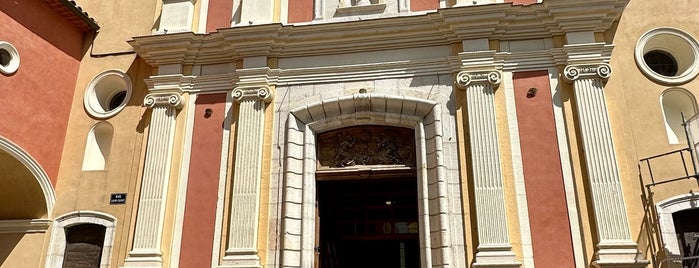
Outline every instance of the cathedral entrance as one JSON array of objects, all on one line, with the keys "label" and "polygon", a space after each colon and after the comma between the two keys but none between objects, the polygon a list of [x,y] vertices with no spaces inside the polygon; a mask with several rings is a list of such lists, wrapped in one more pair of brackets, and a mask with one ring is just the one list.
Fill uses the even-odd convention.
[{"label": "cathedral entrance", "polygon": [[316,176],[316,201],[317,205],[316,236],[317,267],[325,268],[364,267],[403,268],[420,267],[420,251],[418,217],[418,182],[414,166],[415,160],[414,131],[410,129],[381,126],[361,126],[340,129],[324,133],[318,134],[319,154],[319,164]]},{"label": "cathedral entrance", "polygon": [[382,179],[334,180],[317,181],[317,193],[319,232],[319,260],[321,268],[365,267],[408,268],[419,267],[420,263],[417,199],[417,183],[415,177]]}]

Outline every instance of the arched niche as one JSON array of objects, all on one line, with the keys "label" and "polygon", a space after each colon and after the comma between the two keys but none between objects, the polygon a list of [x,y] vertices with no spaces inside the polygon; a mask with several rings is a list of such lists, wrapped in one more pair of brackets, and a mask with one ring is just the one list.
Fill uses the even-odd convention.
[{"label": "arched niche", "polygon": [[687,90],[680,88],[671,88],[662,93],[660,102],[663,110],[663,116],[669,144],[675,144],[686,143],[686,137],[683,125],[682,115],[683,113],[686,120],[697,112],[696,101],[693,95]]},{"label": "arched niche", "polygon": [[107,161],[111,150],[112,140],[114,131],[112,125],[106,122],[100,122],[95,124],[88,134],[85,149],[82,170],[84,171],[105,170]]}]

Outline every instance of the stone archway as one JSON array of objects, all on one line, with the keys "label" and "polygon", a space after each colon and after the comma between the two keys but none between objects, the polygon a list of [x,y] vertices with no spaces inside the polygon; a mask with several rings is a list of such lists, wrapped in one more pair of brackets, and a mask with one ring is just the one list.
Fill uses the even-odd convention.
[{"label": "stone archway", "polygon": [[677,238],[677,234],[676,225],[674,221],[673,214],[674,213],[687,210],[698,209],[699,207],[699,195],[695,194],[686,194],[669,198],[657,203],[656,205],[656,209],[658,216],[658,221],[663,242],[664,249],[667,255],[667,259],[683,257]]},{"label": "stone archway", "polygon": [[286,146],[284,160],[284,172],[282,226],[281,267],[313,267],[315,238],[316,154],[316,134],[339,128],[362,125],[378,125],[402,127],[414,129],[417,167],[418,191],[418,208],[421,267],[448,266],[452,264],[453,256],[451,249],[451,230],[448,215],[448,195],[442,144],[442,127],[440,105],[432,101],[408,97],[361,93],[355,95],[330,99],[298,108],[291,111],[286,124]]},{"label": "stone archway", "polygon": [[46,233],[51,221],[49,220],[55,201],[55,193],[46,173],[34,159],[25,150],[0,135],[0,205],[0,256],[0,263],[13,267],[39,267],[41,258],[44,254],[42,250]]},{"label": "stone archway", "polygon": [[[11,184],[13,187],[0,187],[0,201],[7,211],[0,211],[0,220],[35,219],[49,217],[52,211],[55,201],[55,192],[47,174],[35,160],[25,150],[0,135],[0,160],[1,170],[7,170],[6,174],[0,174],[0,178],[4,178],[3,183]],[[36,198],[44,201],[39,203],[35,202]]]}]

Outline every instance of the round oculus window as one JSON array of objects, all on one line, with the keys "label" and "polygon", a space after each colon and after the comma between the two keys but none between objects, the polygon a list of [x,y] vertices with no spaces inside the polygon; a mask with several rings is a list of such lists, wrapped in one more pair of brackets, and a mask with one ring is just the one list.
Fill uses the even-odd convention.
[{"label": "round oculus window", "polygon": [[687,83],[696,77],[699,72],[699,45],[693,37],[683,31],[673,28],[658,28],[647,32],[638,40],[635,50],[635,56],[636,62],[640,70],[650,79],[657,83],[665,85],[677,85]]},{"label": "round oculus window", "polygon": [[4,74],[9,75],[15,73],[19,67],[20,63],[20,59],[19,54],[16,48],[11,44],[7,42],[0,41],[0,72]]},{"label": "round oculus window", "polygon": [[109,70],[97,75],[88,86],[84,98],[84,105],[86,110],[91,116],[102,119],[114,116],[124,108],[130,99],[132,92],[132,83],[130,77],[124,72],[117,70]]}]

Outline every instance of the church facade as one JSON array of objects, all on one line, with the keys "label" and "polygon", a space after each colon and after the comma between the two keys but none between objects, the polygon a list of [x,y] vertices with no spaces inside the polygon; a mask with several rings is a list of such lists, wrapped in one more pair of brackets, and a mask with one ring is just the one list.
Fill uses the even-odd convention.
[{"label": "church facade", "polygon": [[[696,148],[697,76],[699,72],[699,28],[691,22],[697,9],[683,1],[597,0],[490,1],[436,0],[211,0],[149,1],[131,0],[118,2],[82,1],[77,4],[92,17],[79,40],[82,50],[73,59],[72,80],[56,109],[68,111],[54,120],[32,124],[17,116],[12,124],[31,129],[33,124],[64,126],[53,156],[37,151],[47,138],[0,128],[0,141],[11,141],[26,154],[7,154],[21,163],[7,168],[18,172],[33,165],[47,174],[3,175],[3,204],[15,210],[0,210],[0,252],[0,267],[22,267],[28,255],[41,267],[668,267],[699,267]],[[3,73],[0,81],[41,76],[42,70],[21,61],[16,74]],[[7,21],[19,21],[18,29],[28,28],[16,10],[1,8]],[[21,189],[33,193],[25,199],[26,208],[13,206]],[[8,39],[24,59],[28,44]],[[19,213],[37,208],[37,214]]]}]

